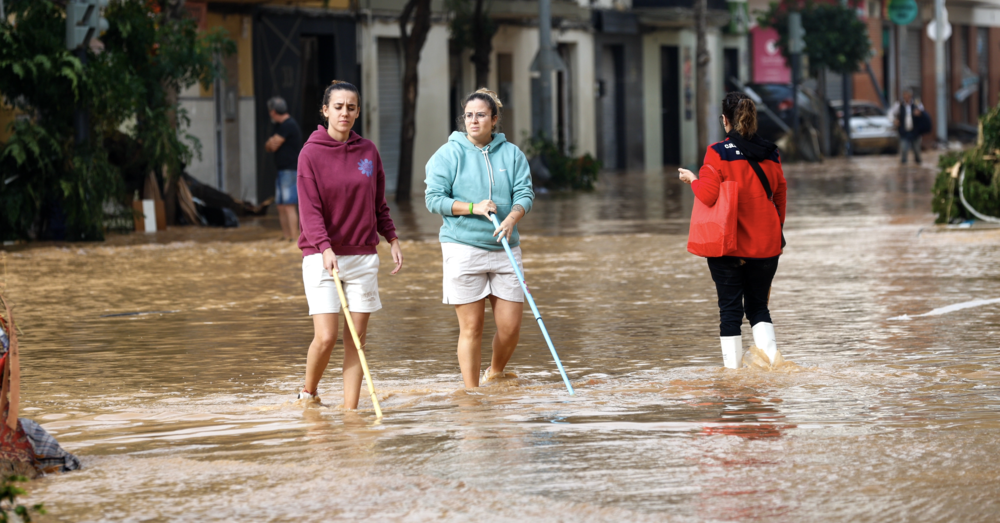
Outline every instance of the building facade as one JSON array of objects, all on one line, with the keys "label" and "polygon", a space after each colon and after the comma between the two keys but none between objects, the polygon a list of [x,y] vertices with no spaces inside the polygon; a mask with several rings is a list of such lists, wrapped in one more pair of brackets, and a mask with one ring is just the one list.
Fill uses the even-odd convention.
[{"label": "building facade", "polygon": [[[388,192],[394,192],[397,185],[401,127],[403,55],[398,21],[406,0],[270,1],[225,0],[206,2],[190,0],[186,3],[204,27],[223,27],[238,44],[238,53],[225,59],[227,76],[210,89],[195,87],[183,93],[181,100],[193,123],[188,131],[202,142],[202,155],[187,168],[193,177],[254,204],[273,196],[275,169],[262,145],[273,131],[265,105],[270,96],[280,95],[289,102],[290,112],[307,134],[318,126],[321,90],[334,78],[354,82],[362,92],[362,114],[355,130],[378,145],[386,171]],[[552,0],[553,43],[562,62],[553,79],[553,138],[569,152],[593,154],[609,169],[660,170],[665,166],[698,163],[694,115],[694,33],[693,0]],[[413,193],[423,192],[423,165],[458,125],[460,99],[477,88],[470,50],[456,50],[450,43],[449,15],[443,0],[432,0],[432,26],[418,63],[419,74]],[[522,146],[532,134],[532,62],[538,52],[538,0],[492,1],[490,15],[499,27],[493,38],[488,87],[498,92],[504,102],[503,130],[511,142]],[[725,0],[709,0],[712,107],[722,97],[726,75],[746,76],[746,37],[725,32],[728,13]],[[709,135],[717,139],[722,130],[712,128]],[[719,127],[714,117],[708,125]]]},{"label": "building facade", "polygon": [[[186,168],[199,181],[256,204],[274,195],[275,167],[262,145],[274,131],[265,106],[271,96],[282,95],[307,136],[320,125],[320,95],[333,78],[354,82],[362,92],[362,113],[355,130],[378,145],[386,171],[388,192],[396,191],[401,136],[403,53],[398,19],[407,0],[187,0],[186,6],[202,28],[223,28],[237,44],[237,53],[221,59],[227,74],[207,90],[197,85],[180,94],[192,124],[185,131],[201,140],[201,155]],[[661,171],[669,166],[698,164],[701,156],[696,144],[694,0],[552,0],[552,41],[561,61],[552,83],[554,139],[569,152],[595,155],[607,169]],[[853,98],[891,105],[910,87],[936,119],[935,55],[926,27],[933,18],[933,0],[917,0],[920,12],[909,25],[897,25],[887,17],[888,0],[851,0],[867,26],[874,53],[870,61],[852,80]],[[1000,0],[947,0],[952,35],[946,43],[948,129],[952,137],[974,133],[978,117],[997,103],[1000,90]],[[423,190],[423,165],[458,125],[460,99],[477,88],[471,52],[451,46],[450,19],[444,0],[432,0],[432,26],[420,57],[412,190],[416,195]],[[510,141],[521,146],[532,133],[532,63],[538,51],[538,0],[495,0],[489,4],[498,29],[493,38],[488,85],[504,100],[503,130]],[[734,82],[755,82],[762,57],[753,55],[756,18],[768,5],[768,0],[708,0],[709,115],[717,114],[719,101]],[[824,84],[828,99],[842,98],[841,79],[829,73]],[[723,136],[716,117],[708,119],[710,141]],[[11,120],[13,113],[0,111],[0,119]],[[932,133],[924,138],[930,144],[939,138]]]},{"label": "building facade", "polygon": [[[975,134],[979,116],[997,104],[1000,91],[1000,0],[947,0],[946,7],[952,35],[945,41],[946,108],[948,137],[937,136],[936,120],[933,132],[924,136],[925,146],[946,139],[968,138]],[[929,36],[927,27],[934,19],[934,0],[916,0],[918,12],[914,20],[904,25],[894,24],[888,13],[890,0],[852,0],[859,17],[866,23],[874,55],[852,79],[852,98],[889,106],[900,98],[904,90],[911,89],[933,118],[937,119],[936,61],[934,43]],[[825,84],[828,99],[838,100],[843,98],[842,78],[828,73]],[[768,0],[750,0],[751,13],[767,9]]]},{"label": "building facade", "polygon": [[[274,167],[261,145],[272,131],[264,103],[271,95],[284,95],[306,134],[319,125],[319,95],[332,78],[350,80],[361,87],[363,108],[358,131],[378,145],[387,173],[387,188],[392,193],[397,184],[402,102],[402,57],[398,20],[405,0],[331,0],[325,8],[315,1],[254,3],[235,1],[204,2],[205,27],[224,27],[238,43],[237,55],[226,58],[227,77],[208,91],[195,86],[181,97],[192,119],[191,133],[202,141],[202,156],[188,168],[196,178],[240,198],[257,203],[273,194]],[[691,0],[553,0],[553,42],[563,62],[553,82],[553,115],[555,138],[577,154],[591,153],[610,169],[662,170],[664,166],[697,164],[694,58],[696,38]],[[888,2],[865,0],[853,4],[866,25],[873,48],[873,58],[852,78],[853,98],[888,104],[898,101],[904,89],[913,89],[933,117],[937,118],[934,45],[926,30],[933,17],[933,0],[918,0],[919,15],[908,25],[896,25],[887,16]],[[951,137],[973,135],[979,115],[998,103],[1000,88],[1000,0],[948,0],[952,36],[946,41],[947,121]],[[455,51],[450,44],[449,17],[442,0],[433,1],[432,27],[420,59],[413,192],[422,191],[422,165],[457,126],[458,100],[477,88],[470,50]],[[492,2],[492,17],[500,25],[493,39],[489,84],[505,100],[504,133],[518,145],[532,134],[531,63],[538,51],[537,0]],[[767,0],[748,0],[746,27],[733,29],[733,2],[710,0],[707,41],[710,57],[709,114],[714,114],[731,78],[753,82],[755,74],[748,29],[754,28],[757,14],[767,8]],[[840,77],[827,74],[825,86],[829,100],[843,97]],[[708,119],[710,140],[722,136],[716,118]],[[924,137],[929,145],[940,138],[933,133]]]}]

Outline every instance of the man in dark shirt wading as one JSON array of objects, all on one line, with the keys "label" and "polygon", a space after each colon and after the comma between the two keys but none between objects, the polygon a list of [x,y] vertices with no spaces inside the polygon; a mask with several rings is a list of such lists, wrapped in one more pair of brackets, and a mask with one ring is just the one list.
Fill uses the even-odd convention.
[{"label": "man in dark shirt wading", "polygon": [[277,170],[275,198],[282,230],[282,240],[297,240],[299,236],[299,227],[297,209],[298,200],[297,189],[297,167],[298,157],[302,144],[302,133],[297,123],[288,113],[287,103],[280,97],[273,97],[267,103],[270,117],[275,125],[275,134],[265,142],[265,150],[273,154]]}]

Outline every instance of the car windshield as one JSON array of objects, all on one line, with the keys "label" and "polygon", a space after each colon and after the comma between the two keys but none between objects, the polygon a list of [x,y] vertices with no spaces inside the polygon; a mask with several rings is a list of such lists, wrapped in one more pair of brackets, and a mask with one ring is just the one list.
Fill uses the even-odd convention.
[{"label": "car windshield", "polygon": [[761,96],[764,100],[783,99],[790,98],[792,90],[790,85],[778,84],[749,84],[748,86]]},{"label": "car windshield", "polygon": [[[851,109],[851,115],[854,117],[863,117],[886,116],[886,112],[877,106],[867,103],[861,103],[857,104],[852,104]],[[843,116],[843,106],[839,104],[834,106],[834,108],[837,112],[838,116]]]},{"label": "car windshield", "polygon": [[875,106],[866,104],[866,105],[853,106],[851,112],[853,116],[885,116],[885,113],[879,108]]}]

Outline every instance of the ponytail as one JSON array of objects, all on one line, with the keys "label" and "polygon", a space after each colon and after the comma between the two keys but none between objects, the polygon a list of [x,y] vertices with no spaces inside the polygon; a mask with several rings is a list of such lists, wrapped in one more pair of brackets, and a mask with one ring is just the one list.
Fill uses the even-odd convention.
[{"label": "ponytail", "polygon": [[755,103],[746,94],[734,91],[727,94],[722,104],[722,110],[723,114],[737,132],[745,138],[749,139],[757,131],[757,113]]}]

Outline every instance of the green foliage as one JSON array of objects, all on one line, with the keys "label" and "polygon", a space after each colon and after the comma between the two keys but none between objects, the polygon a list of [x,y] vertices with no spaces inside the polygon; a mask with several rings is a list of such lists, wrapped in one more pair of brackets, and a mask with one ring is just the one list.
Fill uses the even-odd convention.
[{"label": "green foliage", "polygon": [[[474,49],[476,45],[476,39],[481,37],[476,31],[475,0],[445,0],[446,10],[451,13],[450,32],[453,43],[460,49]],[[498,26],[489,14],[491,1],[486,1],[481,13],[481,19],[478,23],[482,24],[484,31],[488,39],[497,32]]]},{"label": "green foliage", "polygon": [[[219,30],[198,34],[195,20],[170,18],[160,12],[164,0],[117,0],[104,12],[111,28],[100,38],[106,47],[102,53],[86,52],[86,65],[65,48],[64,6],[50,0],[6,0],[9,19],[0,21],[0,94],[23,115],[9,129],[11,137],[0,149],[0,240],[30,238],[103,239],[104,206],[113,201],[124,203],[131,198],[123,192],[122,177],[130,170],[141,176],[165,166],[169,177],[179,176],[182,166],[200,152],[200,143],[184,129],[191,123],[177,101],[177,93],[200,81],[208,87],[222,72],[218,57],[235,52],[235,43]],[[78,145],[74,140],[74,111],[84,107],[88,115],[90,140]],[[110,149],[128,154],[108,154]]]},{"label": "green foliage", "polygon": [[981,145],[965,151],[948,153],[941,156],[938,163],[939,171],[933,189],[932,210],[938,215],[935,223],[944,223],[959,220],[976,219],[960,202],[958,188],[960,176],[955,178],[951,176],[953,166],[960,161],[965,171],[963,192],[966,200],[976,211],[987,216],[1000,217],[1000,105],[981,118],[983,132]]},{"label": "green foliage", "polygon": [[814,75],[824,68],[839,74],[847,74],[857,72],[861,64],[870,57],[871,49],[867,26],[857,17],[856,6],[845,7],[838,4],[820,3],[809,0],[783,0],[770,3],[769,9],[758,16],[758,21],[762,27],[774,27],[780,36],[777,44],[785,58],[789,60],[788,37],[788,13],[792,11],[801,11],[804,32],[805,52],[809,58],[810,72]]},{"label": "green foliage", "polygon": [[112,194],[117,181],[112,176],[109,187],[107,177],[80,182],[85,173],[108,172],[106,158],[73,144],[73,111],[87,91],[87,78],[80,60],[67,51],[64,46],[65,24],[61,8],[48,1],[10,0],[5,4],[16,21],[0,20],[0,91],[10,103],[26,117],[11,124],[12,137],[4,144],[0,144],[0,172],[4,173],[0,187],[0,239],[7,240],[27,236],[43,236],[52,230],[41,219],[42,209],[54,210],[49,213],[73,218],[55,226],[60,234],[75,239],[98,239],[103,234],[90,217],[100,216],[100,204]]},{"label": "green foliage", "polygon": [[[27,493],[24,489],[16,485],[16,483],[29,481],[26,477],[20,476],[5,477],[0,484],[0,523],[6,523],[9,521],[20,521],[26,523],[31,523],[31,513],[42,515],[47,514],[43,504],[37,504],[30,507],[17,503],[17,497]],[[17,516],[11,520],[12,514]]]},{"label": "green foliage", "polygon": [[183,164],[189,163],[196,155],[200,156],[200,144],[196,138],[183,130],[191,124],[187,114],[177,103],[175,94],[200,82],[206,89],[223,73],[218,56],[232,54],[236,49],[235,43],[220,28],[198,35],[196,21],[189,19],[175,19],[155,15],[161,11],[158,2],[121,1],[111,5],[106,13],[110,28],[103,38],[106,48],[99,62],[94,64],[92,76],[102,92],[116,95],[105,97],[104,109],[108,121],[117,129],[128,117],[137,119],[132,136],[141,147],[141,156],[152,166],[165,166],[171,179],[179,176]]},{"label": "green foliage", "polygon": [[570,154],[565,154],[560,146],[551,140],[539,137],[528,140],[524,153],[530,158],[541,157],[542,161],[549,170],[551,175],[550,179],[541,183],[535,183],[550,189],[558,190],[563,189],[575,189],[592,190],[597,180],[602,164],[588,153],[578,157],[573,156],[573,147],[570,148]]}]

